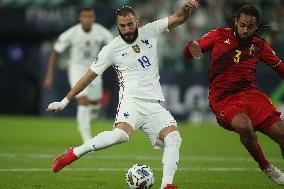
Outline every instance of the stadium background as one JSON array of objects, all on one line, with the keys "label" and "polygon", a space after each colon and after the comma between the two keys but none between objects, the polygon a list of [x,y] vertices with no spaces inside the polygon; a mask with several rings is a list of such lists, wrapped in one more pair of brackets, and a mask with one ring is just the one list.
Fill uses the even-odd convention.
[{"label": "stadium background", "polygon": [[[60,100],[69,89],[66,73],[66,52],[60,60],[56,74],[55,88],[51,92],[43,91],[42,83],[51,49],[54,41],[60,33],[77,22],[77,13],[80,7],[91,6],[97,11],[97,21],[117,33],[114,23],[114,14],[116,9],[126,4],[134,7],[144,24],[172,13],[184,1],[180,0],[23,0],[0,0],[0,189],[119,189],[126,188],[125,180],[125,174],[128,168],[134,164],[140,162],[147,164],[153,169],[156,179],[153,189],[159,189],[162,174],[161,165],[162,151],[153,150],[142,132],[135,132],[131,140],[127,143],[104,150],[90,153],[58,174],[52,174],[51,167],[54,157],[61,153],[69,146],[76,146],[82,143],[76,124],[75,115],[76,108],[74,102],[58,115],[48,116],[45,111],[47,104],[55,100]],[[233,14],[242,4],[250,3],[255,5],[261,9],[263,23],[271,25],[270,31],[265,34],[266,40],[270,42],[273,49],[283,60],[284,0],[199,0],[201,7],[194,11],[187,23],[172,32],[161,37],[159,48],[161,80],[167,101],[165,105],[174,115],[178,120],[179,130],[183,140],[180,152],[179,168],[176,174],[174,182],[182,189],[278,189],[282,188],[271,181],[258,169],[257,165],[242,146],[237,135],[216,126],[216,122],[208,108],[207,96],[208,90],[208,55],[200,61],[188,62],[181,57],[181,50],[185,42],[195,39],[217,26],[224,26],[229,24]],[[107,119],[96,120],[93,124],[92,131],[93,135],[112,128],[113,117],[116,109],[118,87],[114,71],[110,69],[104,74],[105,98],[104,113],[100,116]],[[284,84],[272,70],[260,63],[257,73],[258,85],[263,91],[268,92],[275,103],[281,108],[284,90]],[[283,170],[284,164],[279,147],[265,136],[258,133],[258,138],[266,156],[273,164]]]},{"label": "stadium background", "polygon": [[[114,14],[116,9],[124,5],[130,5],[134,7],[143,24],[168,15],[174,12],[183,1],[163,0],[137,0],[133,1],[121,0],[84,0],[80,1],[72,0],[0,0],[0,7],[0,94],[1,114],[17,114],[46,115],[45,108],[51,101],[59,100],[65,95],[69,88],[66,75],[66,58],[68,52],[64,53],[58,64],[59,68],[56,72],[55,86],[51,92],[43,90],[42,83],[51,49],[55,40],[61,32],[78,22],[77,12],[80,7],[92,7],[96,10],[97,21],[113,31],[117,36],[117,30],[114,24]],[[182,58],[181,52],[185,42],[196,39],[217,26],[226,26],[231,22],[233,14],[240,6],[246,3],[254,4],[261,9],[262,22],[271,26],[269,31],[265,33],[265,37],[277,54],[283,59],[284,38],[283,34],[284,20],[284,3],[280,0],[252,0],[248,1],[224,0],[200,0],[201,8],[194,10],[192,15],[184,25],[161,37],[159,49],[161,80],[166,99],[165,105],[174,115],[178,120],[188,120],[200,121],[212,118],[207,102],[208,84],[208,55],[200,61],[187,61]],[[282,91],[283,86],[277,75],[262,63],[257,71],[258,86],[264,91],[269,93],[275,103],[281,107]],[[104,75],[105,98],[103,113],[100,117],[113,118],[116,109],[118,87],[116,80],[116,74],[110,67]],[[57,116],[74,115],[76,110],[74,103]]]}]

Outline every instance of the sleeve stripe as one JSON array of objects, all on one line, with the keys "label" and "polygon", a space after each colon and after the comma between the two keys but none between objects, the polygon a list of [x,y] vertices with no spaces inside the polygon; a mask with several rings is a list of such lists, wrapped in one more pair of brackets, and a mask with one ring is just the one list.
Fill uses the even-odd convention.
[{"label": "sleeve stripe", "polygon": [[278,61],[274,64],[271,66],[274,68],[279,65],[282,61],[280,60]]}]

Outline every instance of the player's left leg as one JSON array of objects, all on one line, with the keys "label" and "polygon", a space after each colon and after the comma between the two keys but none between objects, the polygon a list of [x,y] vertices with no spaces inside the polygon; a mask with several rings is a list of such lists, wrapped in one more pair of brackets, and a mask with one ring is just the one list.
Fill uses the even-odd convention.
[{"label": "player's left leg", "polygon": [[164,143],[164,149],[162,162],[163,164],[163,176],[162,180],[161,189],[167,188],[171,185],[173,189],[175,187],[172,185],[175,173],[177,169],[179,160],[179,149],[182,141],[179,132],[178,133],[177,128],[174,124],[170,126],[165,128],[161,130],[159,137]]},{"label": "player's left leg", "polygon": [[[279,144],[282,154],[283,159],[284,157],[284,126],[281,120],[279,120],[279,117],[273,115],[268,118],[266,122],[266,125],[264,125],[264,133],[262,129],[262,132],[268,136],[277,143]],[[267,175],[269,177],[276,183],[282,185],[284,185],[284,173],[282,172],[276,167],[270,164],[269,168],[268,169],[264,171]],[[273,124],[271,123],[274,122]]]},{"label": "player's left leg", "polygon": [[268,133],[267,132],[267,136],[268,136],[277,143],[279,144],[282,154],[283,159],[284,157],[284,126],[281,120],[277,122],[272,125]]}]

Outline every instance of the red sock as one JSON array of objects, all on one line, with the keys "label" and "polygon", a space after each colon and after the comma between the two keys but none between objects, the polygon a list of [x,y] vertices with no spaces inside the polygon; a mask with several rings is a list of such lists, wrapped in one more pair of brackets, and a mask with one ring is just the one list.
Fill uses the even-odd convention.
[{"label": "red sock", "polygon": [[255,151],[251,152],[249,152],[250,154],[259,165],[259,166],[262,170],[266,170],[269,166],[269,162],[266,159],[259,145],[257,143],[256,148],[256,153]]}]

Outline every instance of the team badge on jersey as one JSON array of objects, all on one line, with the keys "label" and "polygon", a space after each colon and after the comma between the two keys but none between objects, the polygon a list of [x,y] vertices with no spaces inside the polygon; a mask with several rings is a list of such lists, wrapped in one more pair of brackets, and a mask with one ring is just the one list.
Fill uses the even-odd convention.
[{"label": "team badge on jersey", "polygon": [[144,39],[146,40],[141,40],[142,42],[143,43],[149,47],[150,48],[153,46],[149,43],[148,39]]},{"label": "team badge on jersey", "polygon": [[136,53],[140,53],[140,47],[136,44],[133,46],[132,47],[133,51]]},{"label": "team badge on jersey", "polygon": [[224,41],[224,43],[228,44],[232,44],[230,42],[230,39],[228,39]]},{"label": "team badge on jersey", "polygon": [[252,43],[249,49],[249,53],[252,57],[253,56],[256,54],[255,49],[255,45],[253,44]]}]

